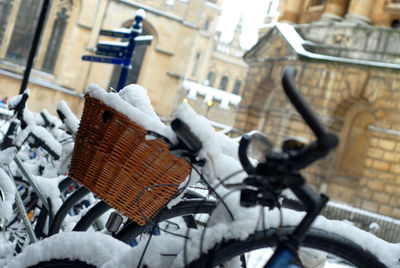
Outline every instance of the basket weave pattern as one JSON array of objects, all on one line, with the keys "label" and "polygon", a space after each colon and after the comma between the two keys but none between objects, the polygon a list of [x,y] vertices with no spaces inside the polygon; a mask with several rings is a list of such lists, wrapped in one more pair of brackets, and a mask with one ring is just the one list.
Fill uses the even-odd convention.
[{"label": "basket weave pattern", "polygon": [[190,166],[185,160],[174,155],[169,151],[166,143],[160,139],[145,140],[146,129],[133,122],[127,117],[107,106],[97,99],[86,95],[84,109],[76,139],[69,174],[71,178],[85,186],[112,207],[119,211],[140,225],[145,224],[146,220],[153,217],[178,191],[178,185],[183,182],[190,172]]}]

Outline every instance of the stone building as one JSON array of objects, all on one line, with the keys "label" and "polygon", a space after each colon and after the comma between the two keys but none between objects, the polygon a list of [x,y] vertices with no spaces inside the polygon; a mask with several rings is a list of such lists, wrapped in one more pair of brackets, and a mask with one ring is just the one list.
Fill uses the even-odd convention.
[{"label": "stone building", "polygon": [[[121,67],[107,64],[84,62],[80,59],[83,54],[93,54],[99,41],[120,41],[114,38],[99,36],[99,29],[130,28],[137,9],[143,9],[147,12],[143,24],[143,34],[154,36],[151,47],[137,47],[128,79],[128,83],[138,83],[148,89],[149,95],[158,114],[167,118],[179,102],[190,94],[189,100],[202,113],[207,112],[205,100],[214,100],[214,106],[208,111],[211,118],[214,114],[216,121],[222,116],[228,117],[227,122],[233,122],[236,107],[240,100],[239,94],[243,87],[247,66],[242,59],[243,51],[235,40],[230,44],[222,44],[217,37],[216,25],[221,13],[221,0],[104,0],[100,1],[78,0],[56,0],[51,3],[30,79],[31,98],[28,103],[30,108],[35,111],[45,108],[54,113],[56,105],[60,99],[65,99],[76,113],[80,114],[82,107],[82,94],[89,83],[94,82],[105,88],[115,87]],[[0,96],[12,96],[18,94],[25,65],[41,7],[42,1],[32,0],[0,0],[1,23],[0,32]]]},{"label": "stone building", "polygon": [[327,158],[318,162],[307,170],[307,178],[318,191],[325,192],[334,200],[342,202],[373,212],[400,219],[400,51],[400,32],[397,27],[400,16],[400,1],[365,1],[355,0],[297,1],[285,0],[282,4],[280,21],[289,23],[279,23],[263,36],[259,41],[244,57],[249,66],[243,94],[236,121],[236,127],[245,131],[256,129],[266,132],[277,145],[288,136],[303,136],[311,140],[313,136],[286,98],[281,87],[281,79],[283,68],[289,64],[297,69],[296,82],[300,90],[322,120],[340,139],[339,147]]}]

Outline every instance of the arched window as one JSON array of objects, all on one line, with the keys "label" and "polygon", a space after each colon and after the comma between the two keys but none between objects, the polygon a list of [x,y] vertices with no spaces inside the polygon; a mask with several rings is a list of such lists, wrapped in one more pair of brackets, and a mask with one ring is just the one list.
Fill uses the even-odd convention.
[{"label": "arched window", "polygon": [[[135,46],[135,48],[131,63],[132,68],[128,71],[128,73],[126,81],[126,85],[132,84],[136,84],[138,81],[139,76],[147,46]],[[115,89],[116,89],[118,84],[119,79],[121,70],[121,66],[115,66],[111,77],[110,86]],[[144,24],[141,35],[150,35],[150,32],[146,28]],[[125,41],[129,41],[127,40],[122,40]]]},{"label": "arched window", "polygon": [[64,6],[57,14],[57,18],[55,20],[52,30],[49,42],[47,48],[42,68],[45,71],[53,73],[55,66],[64,35],[67,24],[67,20],[69,16],[67,14],[67,10]]},{"label": "arched window", "polygon": [[197,68],[199,63],[200,55],[199,51],[196,55],[195,60],[192,71],[192,76],[196,76],[195,75],[197,71]]},{"label": "arched window", "polygon": [[241,87],[241,82],[240,80],[236,80],[234,85],[232,93],[238,95]]},{"label": "arched window", "polygon": [[228,80],[227,76],[223,76],[221,79],[220,84],[218,88],[222,90],[226,90],[226,88]]},{"label": "arched window", "polygon": [[210,71],[207,76],[208,86],[213,87],[214,82],[215,78],[215,73],[211,71]]},{"label": "arched window", "polygon": [[24,65],[26,62],[30,51],[29,47],[33,40],[34,33],[36,29],[37,22],[39,17],[42,4],[42,1],[32,0],[25,0],[22,1],[16,18],[13,32],[8,48],[6,55],[7,59],[19,64]]},{"label": "arched window", "polygon": [[[0,41],[5,53],[1,55],[6,59],[20,65],[26,65],[35,32],[37,27],[40,14],[43,4],[43,0],[24,0],[20,1],[12,0],[0,0]],[[65,30],[67,26],[69,15],[72,9],[72,1],[57,0],[52,2],[47,13],[49,17],[46,18],[39,46],[44,46],[45,49],[38,48],[36,55],[39,61],[35,64],[35,68],[39,68],[47,72],[53,73],[59,53],[60,48],[64,37]],[[16,15],[10,16],[12,9],[17,9]],[[42,38],[47,35],[46,32],[51,30],[49,38]],[[5,39],[6,32],[11,34],[9,38]],[[52,17],[53,12],[52,9],[56,9],[56,15]]]},{"label": "arched window", "polygon": [[368,130],[368,126],[375,124],[375,119],[371,112],[363,111],[354,115],[350,115],[345,124],[340,137],[342,141],[338,149],[338,156],[336,160],[336,168],[335,172],[339,175],[355,178],[359,178],[363,169],[369,146],[371,136],[371,132]]}]

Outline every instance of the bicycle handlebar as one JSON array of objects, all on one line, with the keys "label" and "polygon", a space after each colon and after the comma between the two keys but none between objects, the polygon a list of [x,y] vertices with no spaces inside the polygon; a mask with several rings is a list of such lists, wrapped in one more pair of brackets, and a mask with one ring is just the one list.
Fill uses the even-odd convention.
[{"label": "bicycle handlebar", "polygon": [[[18,120],[21,122],[21,128],[24,129],[27,125],[24,119],[23,118],[23,110],[25,109],[26,103],[27,100],[29,96],[29,92],[25,91],[18,102],[15,106],[10,106],[10,102],[8,107],[10,110],[14,110],[14,115],[16,115]],[[0,145],[0,149],[3,150],[12,146],[13,137],[12,139],[12,137],[18,126],[16,122],[12,121],[14,122],[11,122],[9,127],[5,135],[1,144]]]},{"label": "bicycle handlebar", "polygon": [[[266,157],[270,159],[278,161],[283,166],[292,170],[299,170],[306,167],[315,161],[326,155],[329,151],[337,146],[338,142],[337,136],[329,131],[328,130],[317,117],[313,110],[304,99],[296,86],[294,81],[295,69],[292,67],[286,67],[283,74],[282,83],[285,92],[290,101],[303,118],[306,123],[311,129],[317,138],[317,141],[310,144],[298,152],[276,154]],[[257,170],[251,165],[247,155],[247,148],[250,142],[250,137],[243,136],[240,142],[239,149],[239,159],[243,167],[248,174],[254,174]]]},{"label": "bicycle handlebar", "polygon": [[174,119],[171,123],[171,127],[172,129],[175,133],[180,141],[192,152],[197,152],[202,148],[202,144],[198,137],[194,134],[191,131],[188,125],[180,119],[176,118],[178,119]]},{"label": "bicycle handlebar", "polygon": [[14,106],[9,107],[10,110],[15,110],[15,113],[20,113],[22,114],[24,107],[25,109],[27,98],[28,100],[29,94],[30,93],[24,92],[21,97],[18,103]]},{"label": "bicycle handlebar", "polygon": [[56,111],[59,117],[66,127],[69,132],[74,136],[75,136],[78,128],[79,122],[78,118],[74,115],[69,107],[65,101],[60,101],[57,106],[57,107]]},{"label": "bicycle handlebar", "polygon": [[294,68],[290,66],[285,68],[282,79],[282,84],[285,92],[287,96],[293,105],[313,132],[317,138],[319,146],[327,150],[329,150],[336,147],[338,143],[338,140],[335,134],[329,132],[327,129],[318,118],[313,110],[304,99],[300,92],[297,88],[294,81],[294,77],[296,72]]},{"label": "bicycle handlebar", "polygon": [[301,94],[296,85],[294,79],[296,72],[295,68],[288,66],[284,70],[282,81],[283,88],[287,96],[293,105],[313,132],[317,138],[318,138],[328,133],[328,132],[324,125],[320,121],[317,117],[314,112],[304,99]]}]

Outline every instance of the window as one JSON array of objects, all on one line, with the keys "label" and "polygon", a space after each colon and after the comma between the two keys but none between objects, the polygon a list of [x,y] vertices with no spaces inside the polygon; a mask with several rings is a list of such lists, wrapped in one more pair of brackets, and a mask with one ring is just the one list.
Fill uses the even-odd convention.
[{"label": "window", "polygon": [[[0,0],[0,41],[2,48],[2,52],[1,57],[7,60],[20,65],[26,65],[30,51],[31,46],[38,22],[43,3],[43,0],[25,0],[21,1],[11,0]],[[39,45],[42,49],[38,48],[36,56],[37,60],[34,64],[34,68],[40,69],[53,74],[67,25],[69,16],[72,9],[72,1],[56,0],[58,1],[51,1],[47,15],[55,14],[54,19],[46,18]],[[9,14],[15,14],[12,18]],[[42,38],[47,35],[50,38]]]},{"label": "window", "polygon": [[56,62],[62,42],[67,24],[67,20],[69,16],[67,14],[67,8],[62,8],[57,14],[52,30],[49,42],[47,48],[42,68],[45,71],[52,73],[54,72]]},{"label": "window", "polygon": [[228,78],[225,76],[224,75],[221,79],[220,84],[218,88],[222,90],[226,90],[227,82],[228,82]]},{"label": "window", "polygon": [[22,2],[17,15],[12,36],[7,50],[6,57],[9,60],[22,65],[25,65],[30,51],[29,47],[33,40],[34,33],[36,29],[37,22],[40,14],[42,3],[34,0],[27,0]]},{"label": "window", "polygon": [[213,87],[214,82],[215,78],[215,73],[211,71],[210,71],[207,76],[208,86]]},{"label": "window", "polygon": [[241,82],[240,80],[236,80],[234,85],[232,93],[238,95],[239,95],[239,93],[241,86]]},{"label": "window", "polygon": [[2,43],[6,29],[13,4],[13,0],[6,0],[0,2],[0,43]]},{"label": "window", "polygon": [[196,74],[199,61],[200,57],[200,54],[199,51],[196,55],[195,60],[192,71],[192,76],[196,76],[194,75]]},{"label": "window", "polygon": [[204,31],[208,31],[210,24],[210,19],[206,19],[205,23],[204,24],[203,29]]}]

